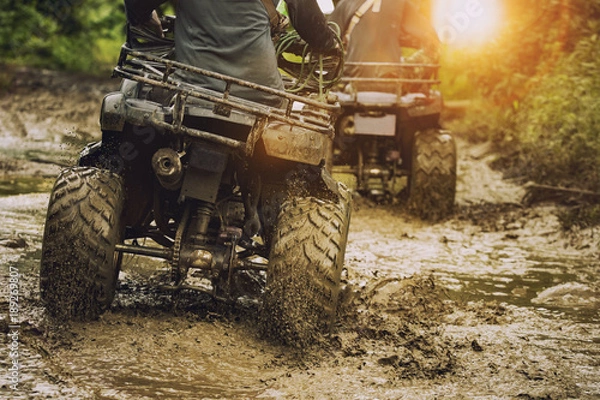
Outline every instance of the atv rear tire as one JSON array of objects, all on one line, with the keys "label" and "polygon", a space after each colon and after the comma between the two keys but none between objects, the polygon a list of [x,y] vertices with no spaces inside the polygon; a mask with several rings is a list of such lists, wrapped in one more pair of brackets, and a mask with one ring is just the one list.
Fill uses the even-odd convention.
[{"label": "atv rear tire", "polygon": [[41,297],[50,315],[63,321],[74,320],[95,320],[111,303],[114,297],[120,264],[114,248],[121,238],[121,213],[124,206],[124,189],[121,177],[108,171],[89,167],[76,167],[63,170],[56,181],[50,197],[43,239],[40,274],[40,285]]},{"label": "atv rear tire", "polygon": [[454,205],[456,192],[457,166],[456,144],[453,138],[447,131],[435,130],[427,130],[415,134],[412,152],[412,162],[409,183],[409,191],[408,208],[411,213],[425,220],[438,221],[446,217],[452,213]]},{"label": "atv rear tire", "polygon": [[343,197],[337,202],[310,197],[290,198],[283,203],[276,222],[270,254],[266,285],[261,316],[262,329],[266,336],[281,343],[298,347],[304,347],[316,339],[318,334],[330,328],[335,319],[350,218],[350,196],[348,190],[342,187]]}]

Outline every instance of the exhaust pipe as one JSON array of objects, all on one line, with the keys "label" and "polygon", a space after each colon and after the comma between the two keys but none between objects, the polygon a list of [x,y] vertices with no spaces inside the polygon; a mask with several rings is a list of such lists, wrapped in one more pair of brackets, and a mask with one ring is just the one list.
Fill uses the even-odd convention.
[{"label": "exhaust pipe", "polygon": [[183,167],[178,153],[172,149],[168,148],[162,148],[155,152],[152,158],[152,167],[159,182],[165,189],[172,190],[176,190],[181,187],[183,175]]}]

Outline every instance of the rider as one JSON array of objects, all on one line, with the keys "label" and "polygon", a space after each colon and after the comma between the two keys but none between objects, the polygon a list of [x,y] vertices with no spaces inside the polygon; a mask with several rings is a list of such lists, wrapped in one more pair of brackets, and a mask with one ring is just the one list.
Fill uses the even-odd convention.
[{"label": "rider", "polygon": [[[271,37],[270,20],[266,7],[261,0],[183,0],[176,3],[175,46],[176,59],[180,62],[273,88],[283,90],[282,78],[278,70],[275,50]],[[334,49],[336,45],[335,37],[319,7],[316,0],[286,0],[290,21],[301,37],[318,52],[326,52]],[[160,22],[154,9],[167,0],[125,0],[128,21],[134,26],[145,25],[162,34]],[[247,88],[237,86],[232,88],[231,94],[237,96],[275,106],[280,105],[280,98]],[[224,91],[224,82],[195,74],[179,72],[181,80],[219,91]]]},{"label": "rider", "polygon": [[[399,63],[403,58],[403,47],[423,50],[407,62],[418,62],[416,58],[424,53],[429,63],[437,63],[439,56],[439,49],[440,41],[433,27],[410,0],[340,0],[328,19],[340,26],[346,47],[346,63],[360,62]],[[344,75],[355,77],[380,78],[399,78],[397,68],[386,66],[361,66],[349,64],[344,71]],[[376,85],[370,83],[368,88],[374,91],[373,86],[379,86],[382,91],[395,90],[391,84]]]}]

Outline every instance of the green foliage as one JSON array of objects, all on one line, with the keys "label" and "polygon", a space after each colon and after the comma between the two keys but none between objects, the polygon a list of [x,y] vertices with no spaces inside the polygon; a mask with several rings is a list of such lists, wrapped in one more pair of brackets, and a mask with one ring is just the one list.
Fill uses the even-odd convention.
[{"label": "green foliage", "polygon": [[483,50],[455,52],[449,60],[450,71],[468,77],[474,90],[473,98],[478,99],[458,129],[479,140],[489,139],[502,146],[512,148],[511,157],[503,161],[512,167],[512,174],[540,183],[600,191],[600,50],[600,0],[551,0],[541,3],[531,0],[511,0],[511,27],[497,41]]},{"label": "green foliage", "polygon": [[471,81],[481,95],[498,105],[510,105],[526,96],[531,87],[530,78],[551,74],[556,65],[564,55],[569,54],[588,30],[586,27],[597,10],[592,7],[593,3],[600,7],[600,0],[548,0],[544,2],[533,0],[505,0],[507,20],[501,34],[491,43],[481,48],[464,49],[458,54],[450,54],[450,67],[459,70],[468,75]]},{"label": "green foliage", "polygon": [[[3,12],[0,16],[0,55],[5,62],[38,66],[54,69],[62,69],[95,73],[109,70],[112,66],[101,62],[108,58],[101,51],[118,53],[120,44],[124,41],[123,28],[125,21],[122,0],[28,0],[22,1],[0,0]],[[108,50],[106,44],[107,40],[113,43]],[[98,41],[104,41],[104,46],[100,47]]]},{"label": "green foliage", "polygon": [[523,102],[523,106],[516,118],[523,150],[531,161],[533,178],[548,184],[568,185],[572,182],[577,182],[578,187],[593,190],[600,190],[600,136],[598,132],[600,125],[600,42],[596,33],[580,40],[573,51],[561,59],[552,74],[535,79],[536,87]]}]

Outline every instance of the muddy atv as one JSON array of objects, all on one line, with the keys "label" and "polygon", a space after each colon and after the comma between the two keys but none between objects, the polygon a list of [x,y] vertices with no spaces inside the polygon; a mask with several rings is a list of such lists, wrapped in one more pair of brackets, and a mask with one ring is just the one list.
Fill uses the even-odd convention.
[{"label": "muddy atv", "polygon": [[[41,295],[49,315],[68,320],[95,320],[112,303],[125,253],[165,260],[170,269],[169,282],[161,288],[172,291],[193,290],[208,292],[216,299],[233,303],[243,294],[240,285],[251,277],[264,283],[260,320],[266,333],[287,342],[299,343],[328,328],[335,317],[350,217],[350,197],[346,187],[332,179],[325,166],[333,142],[335,117],[339,114],[339,104],[288,93],[173,61],[168,43],[150,44],[128,39],[113,74],[122,79],[119,91],[104,96],[101,113],[102,140],[85,147],[76,166],[62,170],[51,193],[43,241],[40,277]],[[230,95],[230,88],[237,85],[279,97],[284,107],[271,107]],[[223,94],[174,79],[176,71],[207,76],[224,82]]]},{"label": "muddy atv", "polygon": [[[440,83],[437,79],[438,64],[382,63],[348,63],[347,66],[371,67],[382,66],[396,69],[398,78],[379,78],[343,77],[341,90],[337,93],[342,110],[342,116],[337,120],[332,163],[333,175],[347,183],[355,191],[376,201],[388,201],[399,198],[407,199],[408,209],[417,216],[427,220],[438,220],[452,213],[455,198],[457,158],[455,142],[450,132],[442,129],[439,122],[442,108],[442,97],[434,87]],[[379,90],[366,90],[371,86],[378,86]],[[381,90],[381,86],[388,86],[385,90]]]}]

